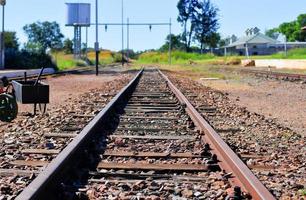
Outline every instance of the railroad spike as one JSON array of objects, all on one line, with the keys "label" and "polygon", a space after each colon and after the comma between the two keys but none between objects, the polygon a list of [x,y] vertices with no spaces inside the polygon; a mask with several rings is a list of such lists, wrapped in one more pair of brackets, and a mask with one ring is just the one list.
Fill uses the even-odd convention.
[{"label": "railroad spike", "polygon": [[204,149],[208,151],[211,150],[210,146],[207,142],[204,146]]},{"label": "railroad spike", "polygon": [[209,151],[211,150],[209,144],[206,143],[204,146],[203,151],[202,149],[201,156],[205,157],[203,156],[210,156],[211,154]]},{"label": "railroad spike", "polygon": [[241,188],[239,186],[235,186],[233,190],[233,193],[228,195],[225,199],[226,200],[242,200],[247,199],[243,197],[242,194]]},{"label": "railroad spike", "polygon": [[185,103],[181,102],[178,104],[182,107],[180,108],[186,109],[187,105]]},{"label": "railroad spike", "polygon": [[213,154],[209,160],[208,159],[206,163],[209,164],[216,164],[218,162],[217,155],[215,154]]},{"label": "railroad spike", "polygon": [[235,186],[234,189],[234,199],[236,200],[240,200],[244,199],[242,196],[242,192],[240,187],[239,186]]}]

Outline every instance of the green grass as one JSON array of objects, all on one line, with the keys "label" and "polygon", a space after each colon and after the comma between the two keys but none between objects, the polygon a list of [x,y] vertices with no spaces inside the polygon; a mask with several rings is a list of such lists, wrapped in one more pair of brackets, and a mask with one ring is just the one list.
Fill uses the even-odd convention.
[{"label": "green grass", "polygon": [[[239,79],[238,75],[234,73],[228,73],[225,68],[240,68],[241,59],[245,59],[245,56],[229,56],[225,57],[221,56],[216,56],[212,54],[205,54],[189,53],[176,51],[172,53],[172,65],[168,65],[168,53],[156,52],[147,52],[140,55],[138,60],[134,62],[134,69],[140,68],[140,66],[148,66],[153,65],[163,69],[177,72],[193,78],[200,77],[207,77],[225,79]],[[288,51],[288,55],[285,59],[306,59],[306,48],[302,49],[295,49]],[[276,54],[267,56],[252,56],[251,59],[281,59],[285,58],[281,52]],[[273,71],[285,72],[290,73],[305,73],[306,70],[282,69],[273,69]]]},{"label": "green grass", "polygon": [[[183,67],[190,71],[196,72],[203,71],[203,65],[239,65],[242,59],[246,58],[243,56],[230,56],[224,57],[211,54],[185,53],[187,52],[174,51],[172,54],[172,64],[174,65]],[[69,55],[63,53],[63,52],[53,53],[53,58],[56,62],[59,70],[65,70],[74,68],[82,66],[87,66],[85,62],[81,60],[74,60],[73,55],[69,54]],[[169,58],[168,53],[156,52],[147,52],[140,55],[138,60],[134,61],[136,65],[151,64],[168,64]],[[267,56],[252,56],[251,59],[306,59],[306,48],[302,48],[300,49],[293,49],[288,51],[288,55],[289,56],[285,57],[283,52]],[[113,63],[117,62],[121,60],[121,56],[119,54],[109,51],[103,51],[99,53],[100,64],[104,65]],[[89,52],[88,57],[91,62],[95,61],[95,52]]]},{"label": "green grass", "polygon": [[[116,62],[116,58],[115,57],[117,54],[113,52],[105,50],[106,51],[101,51],[99,54],[99,62],[102,66],[103,65],[114,63]],[[88,54],[88,58],[93,64],[95,61],[95,52],[89,52]]]},{"label": "green grass", "polygon": [[[183,64],[181,63],[186,63],[196,61],[211,60],[215,59],[216,56],[212,54],[207,54],[187,53],[178,51],[174,51],[173,53],[172,51],[172,61],[174,64],[178,63]],[[169,55],[168,53],[158,52],[147,52],[140,55],[138,61],[137,59],[137,63],[145,64],[152,63],[163,63],[165,64],[169,62]]]},{"label": "green grass", "polygon": [[[240,64],[241,60],[246,58],[244,56],[229,56],[225,57],[221,56],[217,56],[212,54],[207,54],[189,53],[177,51],[173,51],[172,54],[172,64],[194,64],[198,63],[221,64]],[[262,56],[251,56],[250,59],[306,59],[306,48],[301,48],[297,49],[293,49],[289,50],[286,57],[283,51],[272,55]],[[140,55],[136,63],[143,64],[167,64],[169,60],[168,53],[158,52],[147,52]]]},{"label": "green grass", "polygon": [[[221,69],[226,65],[232,65],[236,64],[236,65],[241,63],[241,59],[237,56],[225,57],[220,57],[212,54],[208,54],[188,53],[184,52],[174,51],[172,54],[172,65],[168,65],[169,58],[168,53],[154,52],[147,52],[140,55],[138,60],[134,64],[133,69],[138,69],[142,66],[147,65],[149,66],[153,64],[158,67],[165,70],[173,71],[184,76],[188,76],[188,77],[196,79],[200,77],[201,78],[213,78],[226,79],[230,76],[235,76],[232,74],[227,74],[223,73]],[[233,78],[238,78],[236,77],[230,77]]]},{"label": "green grass", "polygon": [[[217,56],[209,53],[209,54],[187,53],[185,52],[175,51],[173,52],[172,53],[172,64],[187,64],[191,65],[204,64],[219,64],[228,65],[226,64],[236,65],[241,63],[241,57],[236,56],[224,57]],[[156,52],[147,52],[140,55],[138,60],[135,62],[138,64],[167,64],[169,61],[169,55],[168,53]]]},{"label": "green grass", "polygon": [[67,70],[79,67],[86,66],[86,63],[82,60],[76,60],[74,59],[72,54],[66,54],[63,52],[57,52],[52,54],[53,59],[56,64],[59,71]]},{"label": "green grass", "polygon": [[298,48],[296,49],[292,49],[287,52],[287,57],[286,57],[284,52],[280,52],[272,55],[262,56],[251,56],[251,59],[306,59],[306,48]]},{"label": "green grass", "polygon": [[[168,66],[168,53],[154,52],[149,52],[143,53],[135,63],[137,65],[158,65],[163,68],[166,68],[170,70],[187,71],[197,73],[204,72],[201,74],[207,74],[213,77],[222,78],[222,75],[212,73],[212,70],[206,70],[207,67],[211,67],[213,64],[213,71],[219,66],[225,68],[225,64],[227,68],[228,67],[234,67],[234,65],[240,66],[241,60],[245,59],[245,56],[216,56],[212,54],[204,54],[190,53],[175,51],[172,55],[172,66]],[[288,51],[287,57],[286,58],[282,52],[276,54],[264,56],[251,56],[251,59],[306,59],[306,48],[301,48],[299,49],[293,49]],[[274,71],[290,73],[305,73],[306,70],[290,69],[271,69]]]},{"label": "green grass", "polygon": [[[191,78],[192,79],[197,80],[200,78],[216,78],[225,80],[226,79],[240,79],[239,75],[238,75],[234,73],[229,73],[223,69],[226,67],[227,68],[236,68],[236,66],[213,65],[207,63],[203,63],[201,64],[192,65],[188,64],[174,64],[170,65],[166,64],[154,64],[154,66],[159,68],[163,70],[171,71],[177,74],[182,76]],[[146,66],[150,67],[153,64],[145,64],[135,63],[129,68],[133,69],[137,69],[138,70]]]},{"label": "green grass", "polygon": [[283,59],[306,59],[306,48],[301,48],[299,49],[293,49],[288,51],[287,56],[287,58],[284,53],[285,52],[280,52],[277,54],[275,54],[271,56],[272,58]]},{"label": "green grass", "polygon": [[[81,60],[75,60],[72,54],[66,54],[63,52],[54,52],[52,55],[54,61],[57,65],[58,70],[63,71],[63,70],[67,70],[79,67],[82,67],[87,65],[86,62],[80,59]],[[117,62],[119,54],[111,52],[112,51],[101,51],[99,55],[99,62],[101,65],[105,65]],[[93,64],[95,61],[95,52],[89,52],[88,54],[88,58]],[[121,61],[121,57],[120,55],[120,59]]]}]

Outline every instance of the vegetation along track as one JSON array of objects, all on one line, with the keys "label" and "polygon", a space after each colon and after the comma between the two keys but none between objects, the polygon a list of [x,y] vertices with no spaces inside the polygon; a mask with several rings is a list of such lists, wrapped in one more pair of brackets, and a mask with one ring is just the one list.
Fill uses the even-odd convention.
[{"label": "vegetation along track", "polygon": [[[47,166],[19,195],[16,199],[146,199],[171,199],[181,197],[192,199],[223,199],[227,197],[235,199],[251,198],[256,199],[275,199],[272,195],[218,135],[215,131],[200,115],[177,88],[159,71],[151,69],[140,71],[137,75],[67,146],[51,162],[38,160],[21,160],[17,162],[32,167]],[[49,137],[68,137],[65,133]],[[33,153],[44,150],[32,149]]]}]

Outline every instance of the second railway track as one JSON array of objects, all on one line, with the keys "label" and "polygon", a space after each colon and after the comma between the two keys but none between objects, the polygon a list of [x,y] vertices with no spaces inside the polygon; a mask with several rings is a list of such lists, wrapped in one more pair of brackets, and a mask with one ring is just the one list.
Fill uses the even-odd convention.
[{"label": "second railway track", "polygon": [[[60,152],[51,162],[39,160],[37,156],[32,159],[16,161],[29,168],[46,167],[16,199],[154,199],[222,199],[226,198],[231,199],[275,199],[272,195],[237,156],[199,114],[180,91],[159,70],[151,69],[139,72],[135,78],[81,131],[65,149]],[[48,137],[70,137],[70,135],[60,134],[62,135],[51,135]],[[41,152],[45,149],[33,149],[33,153]]]},{"label": "second railway track", "polygon": [[253,74],[258,77],[263,78],[268,78],[280,80],[296,82],[297,81],[301,81],[304,83],[306,83],[306,74],[300,74],[288,73],[271,71],[263,70],[241,69],[243,70],[239,70],[243,73],[248,73]]}]

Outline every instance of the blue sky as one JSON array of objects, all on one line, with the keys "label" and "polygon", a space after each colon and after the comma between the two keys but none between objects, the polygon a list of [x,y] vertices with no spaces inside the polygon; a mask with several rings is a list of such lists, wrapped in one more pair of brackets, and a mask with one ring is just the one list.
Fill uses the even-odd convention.
[{"label": "blue sky", "polygon": [[[294,20],[300,13],[306,13],[306,4],[305,0],[282,1],[278,0],[212,0],[213,3],[219,7],[220,27],[219,32],[224,36],[235,34],[238,36],[242,36],[247,28],[258,26],[263,32],[266,29],[277,26],[282,22]],[[62,31],[66,37],[73,38],[73,29],[70,27],[65,27],[66,15],[66,7],[65,3],[70,2],[92,3],[92,23],[94,19],[94,0],[24,0],[7,0],[6,13],[6,29],[18,32],[19,41],[22,45],[27,39],[23,33],[22,27],[26,24],[36,21],[57,21],[61,26]],[[172,29],[177,35],[182,29],[176,20],[178,12],[176,6],[178,0],[124,0],[125,4],[125,20],[128,16],[131,22],[168,22],[170,17],[174,23]],[[165,38],[169,31],[169,27],[154,27],[150,33],[149,27],[131,27],[130,32],[130,47],[136,50],[150,49],[159,47],[164,43]],[[121,22],[121,0],[99,0],[100,15],[99,13],[100,22]],[[105,48],[115,50],[121,49],[121,27],[109,27],[107,32],[104,31],[104,27],[100,27],[100,44]],[[93,46],[94,40],[94,27],[89,28],[89,46]]]}]

